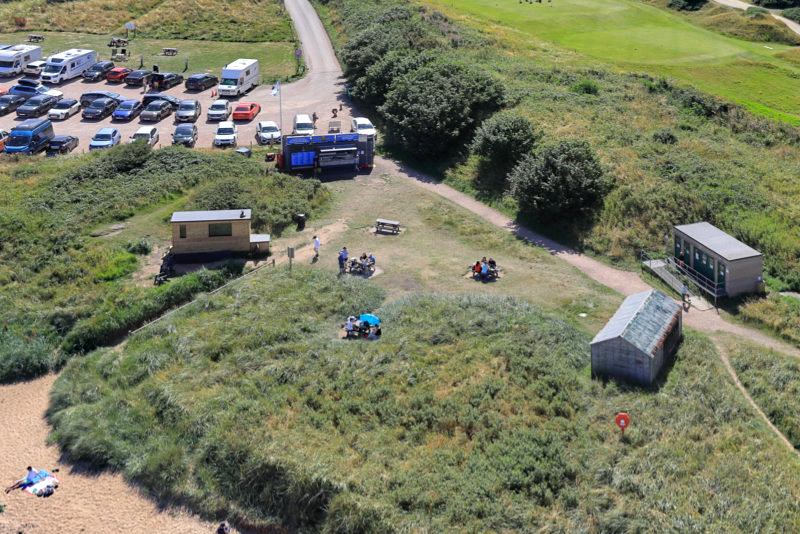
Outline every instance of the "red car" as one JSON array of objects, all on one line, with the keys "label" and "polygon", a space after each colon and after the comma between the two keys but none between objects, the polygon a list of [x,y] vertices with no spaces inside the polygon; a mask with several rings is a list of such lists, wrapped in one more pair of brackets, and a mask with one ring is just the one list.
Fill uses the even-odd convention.
[{"label": "red car", "polygon": [[108,72],[107,79],[110,82],[123,82],[128,75],[133,72],[133,69],[125,67],[117,67]]},{"label": "red car", "polygon": [[8,89],[3,87],[0,87],[0,96],[8,94]]},{"label": "red car", "polygon": [[238,103],[234,109],[232,116],[232,120],[251,120],[259,113],[261,108],[258,103]]}]

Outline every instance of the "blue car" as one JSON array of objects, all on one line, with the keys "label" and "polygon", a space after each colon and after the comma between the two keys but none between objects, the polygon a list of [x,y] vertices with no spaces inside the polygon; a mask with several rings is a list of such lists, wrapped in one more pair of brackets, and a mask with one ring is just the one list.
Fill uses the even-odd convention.
[{"label": "blue car", "polygon": [[125,100],[115,110],[112,115],[112,120],[132,120],[141,113],[143,106],[139,100]]},{"label": "blue car", "polygon": [[89,150],[102,149],[108,149],[119,144],[121,140],[121,134],[116,128],[110,127],[106,127],[100,129],[91,140],[89,146]]}]

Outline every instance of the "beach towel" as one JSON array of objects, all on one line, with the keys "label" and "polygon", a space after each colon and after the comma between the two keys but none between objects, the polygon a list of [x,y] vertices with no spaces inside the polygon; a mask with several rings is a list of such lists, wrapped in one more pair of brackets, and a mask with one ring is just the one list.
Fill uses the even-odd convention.
[{"label": "beach towel", "polygon": [[34,481],[29,479],[29,483],[23,487],[24,491],[37,496],[42,494],[48,486],[56,486],[60,483],[59,479],[46,470],[40,469],[38,472],[38,476],[34,477]]}]

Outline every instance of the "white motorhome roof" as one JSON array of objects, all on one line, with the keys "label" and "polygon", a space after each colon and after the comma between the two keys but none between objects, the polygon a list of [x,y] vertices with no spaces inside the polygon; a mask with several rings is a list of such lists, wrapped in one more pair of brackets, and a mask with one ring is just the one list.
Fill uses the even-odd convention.
[{"label": "white motorhome roof", "polygon": [[237,59],[237,60],[225,66],[223,70],[227,70],[229,69],[234,70],[238,70],[246,68],[251,66],[256,63],[257,63],[257,59]]},{"label": "white motorhome roof", "polygon": [[2,49],[0,49],[0,54],[4,57],[12,57],[20,53],[31,52],[35,50],[40,48],[39,46],[27,45],[19,44],[21,45],[16,45]]},{"label": "white motorhome roof", "polygon": [[57,64],[62,63],[66,59],[76,56],[83,55],[87,53],[94,52],[93,50],[83,49],[70,49],[63,52],[58,53],[50,56],[47,61],[49,63],[55,63]]}]

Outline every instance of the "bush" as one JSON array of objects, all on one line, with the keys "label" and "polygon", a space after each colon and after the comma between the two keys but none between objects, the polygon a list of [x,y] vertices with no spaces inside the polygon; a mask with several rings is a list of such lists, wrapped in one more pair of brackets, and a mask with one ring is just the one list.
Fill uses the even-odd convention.
[{"label": "bush", "polygon": [[472,151],[481,156],[492,159],[495,164],[502,166],[513,167],[520,158],[531,151],[542,135],[528,119],[515,112],[502,112],[494,115],[487,119],[477,128],[475,136],[470,147]]},{"label": "bush", "polygon": [[355,85],[355,93],[357,97],[376,107],[384,104],[393,82],[398,78],[409,72],[416,70],[430,63],[436,59],[435,51],[426,51],[418,52],[402,49],[404,50],[394,50],[385,55],[366,69],[365,75],[357,79]]},{"label": "bush", "polygon": [[587,79],[583,79],[570,85],[569,89],[573,92],[580,94],[593,95],[597,95],[599,92],[599,86],[593,81]]},{"label": "bush", "polygon": [[596,207],[602,199],[605,191],[602,168],[590,146],[583,140],[566,140],[553,145],[544,147],[536,153],[525,156],[511,172],[508,179],[511,186],[511,192],[522,210],[544,220],[568,219],[574,216],[582,214]]},{"label": "bush", "polygon": [[654,141],[659,143],[666,144],[676,144],[678,140],[677,136],[668,128],[663,128],[653,133],[652,137]]},{"label": "bush", "polygon": [[793,8],[800,8],[800,0],[754,0],[754,4],[768,8],[784,9]]},{"label": "bush", "polygon": [[445,153],[460,140],[471,134],[475,123],[503,106],[505,91],[503,85],[481,71],[449,61],[437,61],[405,74],[395,81],[384,105],[379,108],[387,124],[391,140],[418,156],[433,156]]},{"label": "bush", "polygon": [[770,13],[768,9],[763,8],[759,7],[749,7],[745,10],[745,14],[748,15],[764,14],[768,14]]},{"label": "bush", "polygon": [[700,9],[707,4],[708,0],[670,0],[667,6],[672,9],[679,10],[692,11],[696,11]]},{"label": "bush", "polygon": [[796,7],[794,8],[784,9],[781,14],[784,17],[793,21],[800,23],[800,7]]},{"label": "bush", "polygon": [[133,254],[140,255],[148,255],[152,250],[152,244],[149,239],[145,237],[141,237],[136,240],[127,242],[125,246],[127,251]]}]

